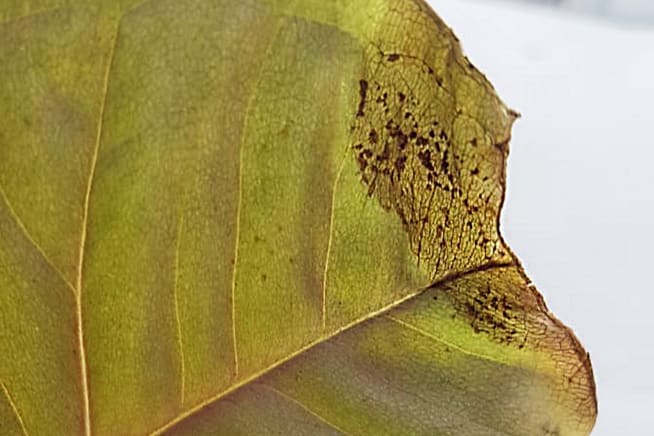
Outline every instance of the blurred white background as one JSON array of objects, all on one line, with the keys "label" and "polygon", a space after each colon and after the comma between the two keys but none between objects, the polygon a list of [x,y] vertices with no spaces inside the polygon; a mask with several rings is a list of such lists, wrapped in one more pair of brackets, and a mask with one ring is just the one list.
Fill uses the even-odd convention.
[{"label": "blurred white background", "polygon": [[529,3],[559,6],[569,10],[596,15],[616,21],[645,24],[650,24],[654,23],[654,1],[650,0],[521,0]]},{"label": "blurred white background", "polygon": [[654,0],[505,0],[429,0],[433,8],[456,32],[473,63],[488,76],[505,102],[524,116],[515,123],[509,161],[507,198],[502,219],[503,233],[556,315],[572,328],[591,354],[598,390],[599,414],[594,436],[654,435],[654,193]]}]

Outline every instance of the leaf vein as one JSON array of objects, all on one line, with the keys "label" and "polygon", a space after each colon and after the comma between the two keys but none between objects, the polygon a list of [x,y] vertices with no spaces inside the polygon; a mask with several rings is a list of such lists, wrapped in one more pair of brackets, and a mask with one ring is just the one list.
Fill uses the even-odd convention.
[{"label": "leaf vein", "polygon": [[[239,371],[238,351],[236,331],[236,304],[235,295],[240,242],[242,202],[243,188],[243,149],[245,142],[245,138],[251,107],[256,94],[256,91],[262,79],[264,64],[262,63],[258,70],[257,75],[248,98],[244,112],[243,125],[241,133],[241,139],[238,152],[238,193],[236,217],[235,243],[233,264],[231,290],[232,339],[233,341],[234,366],[234,378],[237,379]],[[271,35],[262,56],[265,59],[275,41],[282,24],[279,24],[275,30]]]},{"label": "leaf vein", "polygon": [[401,326],[418,334],[440,343],[450,348],[457,350],[457,351],[470,356],[495,363],[503,366],[505,363],[490,356],[473,352],[465,349],[457,345],[442,338],[425,331],[416,326],[401,320],[391,315],[386,315],[385,317]]},{"label": "leaf vein", "polygon": [[82,305],[83,271],[88,225],[88,220],[90,200],[103,130],[103,124],[111,69],[113,65],[120,26],[120,19],[119,17],[109,50],[102,87],[95,142],[83,205],[83,215],[79,248],[76,287],[76,305],[77,329],[83,398],[83,416],[85,435],[91,436],[90,407],[87,367],[83,328]]},{"label": "leaf vein", "polygon": [[29,434],[24,423],[24,421],[6,385],[0,380],[0,386],[2,389],[8,402],[14,413],[20,425],[22,431],[25,436],[29,436]]},{"label": "leaf vein", "polygon": [[328,240],[323,274],[322,289],[322,304],[321,308],[322,326],[323,331],[325,330],[327,321],[327,312],[326,303],[327,297],[326,293],[327,289],[327,278],[331,253],[331,249],[333,240],[333,230],[335,211],[336,195],[338,183],[344,170],[346,159],[348,158],[347,153],[343,158],[337,173],[332,190],[331,202],[330,219],[328,233]]},{"label": "leaf vein", "polygon": [[349,436],[350,434],[339,427],[335,424],[329,421],[324,417],[320,415],[297,399],[286,393],[281,391],[274,387],[265,383],[258,383],[258,385],[263,387],[269,390],[285,400],[294,404],[295,404],[317,420],[334,429],[344,435]]},{"label": "leaf vein", "polygon": [[30,243],[37,251],[48,265],[75,295],[75,289],[72,284],[68,281],[63,273],[48,256],[45,251],[36,241],[26,227],[24,223],[13,207],[8,198],[4,189],[0,185],[0,194],[9,211],[10,215]]},{"label": "leaf vein", "polygon": [[174,266],[173,297],[174,301],[175,319],[180,359],[180,376],[181,380],[180,395],[180,405],[183,406],[185,394],[185,380],[186,376],[185,371],[185,363],[183,339],[180,315],[179,306],[178,290],[179,270],[179,250],[183,224],[183,216],[181,216],[179,220],[175,245]]}]

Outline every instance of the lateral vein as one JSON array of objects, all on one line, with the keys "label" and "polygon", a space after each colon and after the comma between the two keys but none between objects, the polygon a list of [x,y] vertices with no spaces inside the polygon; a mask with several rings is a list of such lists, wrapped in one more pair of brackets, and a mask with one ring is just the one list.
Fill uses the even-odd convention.
[{"label": "lateral vein", "polygon": [[23,221],[22,221],[10,202],[2,186],[0,186],[0,194],[9,211],[10,215],[22,232],[26,238],[48,265],[74,294],[76,293],[74,286],[68,281],[63,273],[54,263],[45,252],[45,251],[36,241],[26,227]]},{"label": "lateral vein", "polygon": [[[243,188],[243,151],[251,107],[258,87],[261,82],[263,71],[263,63],[259,68],[256,78],[254,82],[245,107],[241,137],[238,153],[238,194],[236,216],[235,244],[232,276],[231,293],[232,339],[233,343],[234,365],[234,379],[238,379],[239,370],[238,349],[236,331],[236,302],[235,297],[237,272],[240,242],[242,202]],[[269,52],[275,41],[281,25],[278,25],[270,38],[267,46],[264,52],[264,57]]]},{"label": "lateral vein", "polygon": [[346,436],[350,436],[351,434],[347,432],[317,413],[313,410],[297,399],[282,391],[272,386],[265,383],[258,383],[258,385],[263,387],[269,390],[282,398],[287,401],[295,404],[317,420],[332,428]]},{"label": "lateral vein", "polygon": [[185,394],[185,364],[183,340],[180,315],[179,307],[178,294],[179,264],[179,250],[183,224],[183,216],[180,216],[179,221],[175,245],[174,268],[173,296],[174,300],[175,319],[177,330],[177,335],[180,358],[180,372],[181,382],[180,405],[183,406]]},{"label": "lateral vein", "polygon": [[328,234],[328,241],[325,259],[324,272],[323,270],[322,293],[322,303],[321,307],[322,325],[323,332],[326,328],[327,318],[327,312],[326,303],[327,297],[326,293],[327,287],[327,278],[333,238],[333,230],[335,210],[336,194],[338,184],[345,166],[347,155],[345,155],[339,167],[334,183],[332,191],[331,202],[330,218]]},{"label": "lateral vein", "polygon": [[27,430],[23,419],[6,385],[0,380],[0,385],[6,397],[8,402],[14,413],[20,425],[22,431],[25,436],[30,436]]},{"label": "lateral vein", "polygon": [[506,364],[505,363],[487,355],[479,354],[465,349],[457,345],[437,336],[423,330],[416,326],[401,320],[391,315],[386,315],[385,317],[401,326],[418,334],[440,343],[459,352],[479,359],[486,360],[502,365]]}]

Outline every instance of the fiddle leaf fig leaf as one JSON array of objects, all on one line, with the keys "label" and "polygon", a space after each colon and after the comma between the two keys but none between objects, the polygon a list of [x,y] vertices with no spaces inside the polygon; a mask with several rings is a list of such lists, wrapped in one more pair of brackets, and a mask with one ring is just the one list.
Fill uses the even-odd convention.
[{"label": "fiddle leaf fig leaf", "polygon": [[0,6],[0,427],[1,434],[116,434],[585,435],[591,431],[597,412],[591,362],[574,334],[553,316],[498,231],[510,131],[517,114],[502,103],[487,80],[465,57],[454,34],[422,0],[367,0],[356,2],[312,0],[123,0],[4,0]]}]

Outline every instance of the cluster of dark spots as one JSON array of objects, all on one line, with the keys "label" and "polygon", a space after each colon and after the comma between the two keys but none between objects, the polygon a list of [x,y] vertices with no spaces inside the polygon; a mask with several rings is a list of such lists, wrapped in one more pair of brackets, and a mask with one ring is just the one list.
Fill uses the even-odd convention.
[{"label": "cluster of dark spots", "polygon": [[432,172],[435,170],[431,160],[431,152],[428,148],[427,150],[423,150],[419,152],[418,153],[418,157],[420,160],[422,164],[428,171]]},{"label": "cluster of dark spots", "polygon": [[409,226],[409,224],[404,210],[400,208],[396,208],[397,212],[404,227],[404,228],[408,230]]},{"label": "cluster of dark spots", "polygon": [[479,210],[479,206],[473,205],[469,203],[471,202],[467,199],[469,198],[464,198],[462,202],[468,213],[468,214],[472,215],[476,214]]},{"label": "cluster of dark spots", "polygon": [[388,160],[390,156],[390,152],[389,147],[387,142],[386,142],[382,151],[377,157],[376,159],[378,162],[382,162]]},{"label": "cluster of dark spots", "polygon": [[386,123],[384,127],[388,132],[389,130],[389,134],[393,134],[392,133],[390,133],[399,128],[395,125],[395,123],[394,121],[391,117]]},{"label": "cluster of dark spots", "polygon": [[428,145],[429,143],[428,139],[424,137],[421,136],[416,139],[416,145],[420,147]]},{"label": "cluster of dark spots", "polygon": [[441,171],[445,173],[445,174],[449,174],[449,163],[448,159],[449,155],[448,154],[448,150],[444,150],[442,159],[441,160]]},{"label": "cluster of dark spots", "polygon": [[378,133],[377,132],[374,128],[370,130],[369,135],[369,139],[371,143],[376,144],[378,143],[379,137]]},{"label": "cluster of dark spots", "polygon": [[362,117],[365,115],[364,111],[366,99],[368,88],[368,82],[365,80],[360,80],[359,83],[359,89],[360,99],[357,112],[357,117]]},{"label": "cluster of dark spots", "polygon": [[[394,210],[409,234],[412,251],[424,260],[435,263],[436,256],[450,245],[445,236],[453,203],[446,200],[447,195],[453,199],[462,193],[456,184],[460,164],[450,139],[451,130],[438,117],[438,108],[430,105],[428,101],[419,101],[417,92],[411,87],[413,80],[409,83],[399,80],[388,83],[371,78],[359,81],[359,91],[361,99],[354,124],[352,148],[359,167],[361,180],[367,189],[368,195],[376,197],[385,210]],[[416,83],[420,91],[424,85],[440,92],[433,81],[441,82],[433,70],[423,63],[416,72],[422,75],[422,80]],[[398,67],[385,62],[400,61],[401,66],[410,66],[411,59],[395,53],[381,53],[382,68],[393,69]]]},{"label": "cluster of dark spots", "polygon": [[387,60],[390,62],[394,62],[398,60],[400,56],[400,55],[396,53],[392,53],[387,56]]},{"label": "cluster of dark spots", "polygon": [[408,139],[406,135],[401,131],[400,130],[396,136],[395,136],[397,140],[397,146],[400,151],[403,151],[406,147],[408,143]]},{"label": "cluster of dark spots", "polygon": [[502,343],[517,343],[519,349],[524,347],[524,341],[517,341],[518,337],[518,332],[516,328],[521,321],[516,315],[514,304],[507,296],[491,289],[489,285],[475,289],[473,293],[461,297],[460,302],[462,310],[466,313],[470,320],[470,323],[475,333],[485,333],[494,339]]},{"label": "cluster of dark spots", "polygon": [[395,164],[395,168],[398,174],[401,174],[405,167],[407,159],[407,155],[401,155],[396,159]]},{"label": "cluster of dark spots", "polygon": [[362,149],[364,150],[360,151],[357,157],[357,160],[362,171],[365,171],[368,165],[368,161],[373,155],[372,151],[368,149]]}]

